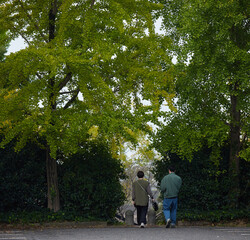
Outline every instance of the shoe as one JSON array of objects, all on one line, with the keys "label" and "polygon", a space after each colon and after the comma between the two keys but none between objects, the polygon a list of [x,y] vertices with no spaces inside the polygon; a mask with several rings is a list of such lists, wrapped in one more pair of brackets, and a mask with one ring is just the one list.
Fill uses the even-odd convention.
[{"label": "shoe", "polygon": [[143,222],[142,224],[141,222],[140,228],[144,228],[145,227]]},{"label": "shoe", "polygon": [[167,220],[166,228],[169,228],[170,227],[171,221],[172,220],[168,219]]},{"label": "shoe", "polygon": [[176,228],[176,225],[175,224],[171,224],[170,227],[171,228]]}]

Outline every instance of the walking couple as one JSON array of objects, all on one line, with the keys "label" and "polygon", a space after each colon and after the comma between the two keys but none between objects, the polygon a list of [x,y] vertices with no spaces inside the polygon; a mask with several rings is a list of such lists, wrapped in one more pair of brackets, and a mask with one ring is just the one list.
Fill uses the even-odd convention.
[{"label": "walking couple", "polygon": [[[178,195],[182,182],[181,178],[175,174],[175,167],[169,166],[168,170],[168,174],[163,178],[160,185],[160,189],[163,194],[164,198],[163,203],[163,210],[164,216],[166,220],[166,228],[175,228],[176,224],[176,217],[178,201]],[[133,183],[132,190],[132,202],[137,210],[137,222],[140,227],[144,228],[146,224],[146,217],[148,209],[148,202],[149,200],[148,195],[154,201],[155,201],[151,190],[150,183],[143,179],[144,174],[141,170],[137,174],[138,180]]]}]

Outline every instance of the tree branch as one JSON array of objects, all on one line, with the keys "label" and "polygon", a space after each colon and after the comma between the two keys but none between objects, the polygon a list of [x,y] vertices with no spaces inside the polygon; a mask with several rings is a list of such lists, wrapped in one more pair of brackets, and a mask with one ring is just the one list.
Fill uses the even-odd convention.
[{"label": "tree branch", "polygon": [[19,35],[23,38],[26,43],[30,46],[30,42],[29,41],[21,31],[16,30],[15,26],[14,28]]},{"label": "tree branch", "polygon": [[70,81],[72,77],[72,73],[70,72],[68,73],[67,73],[63,81],[59,83],[58,87],[59,89],[59,91]]},{"label": "tree branch", "polygon": [[29,19],[34,25],[36,29],[37,29],[39,33],[46,43],[50,42],[46,39],[45,35],[40,31],[40,30],[39,26],[33,21],[32,20],[31,16],[30,15],[26,9],[25,9],[21,0],[19,0],[19,2],[23,10]]},{"label": "tree branch", "polygon": [[66,109],[70,107],[71,105],[75,100],[80,90],[81,89],[77,88],[75,93],[69,101],[68,101],[64,107],[64,109]]},{"label": "tree branch", "polygon": [[68,94],[77,92],[77,90],[73,90],[71,91],[59,92],[59,94],[63,95],[64,94]]}]

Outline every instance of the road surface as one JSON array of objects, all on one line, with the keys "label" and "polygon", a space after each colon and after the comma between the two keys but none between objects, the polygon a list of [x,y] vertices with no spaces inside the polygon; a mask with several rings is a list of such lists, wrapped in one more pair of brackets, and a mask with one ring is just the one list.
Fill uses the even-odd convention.
[{"label": "road surface", "polygon": [[0,240],[107,240],[176,240],[250,240],[250,228],[248,227],[200,227],[179,227],[175,229],[167,229],[164,227],[151,227],[143,229],[136,227],[104,227],[100,228],[60,228],[37,230],[0,231]]}]

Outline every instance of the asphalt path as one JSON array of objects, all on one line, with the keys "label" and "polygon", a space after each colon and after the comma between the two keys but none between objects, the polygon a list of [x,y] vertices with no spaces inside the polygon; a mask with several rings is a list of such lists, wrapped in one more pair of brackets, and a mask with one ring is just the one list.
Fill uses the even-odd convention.
[{"label": "asphalt path", "polygon": [[250,227],[235,227],[231,228],[227,227],[179,227],[175,229],[167,229],[163,227],[151,227],[142,229],[135,227],[104,227],[102,228],[72,228],[74,229],[66,228],[60,229],[56,228],[52,229],[34,230],[3,231],[0,231],[0,240],[70,240],[117,240],[250,240]]}]

